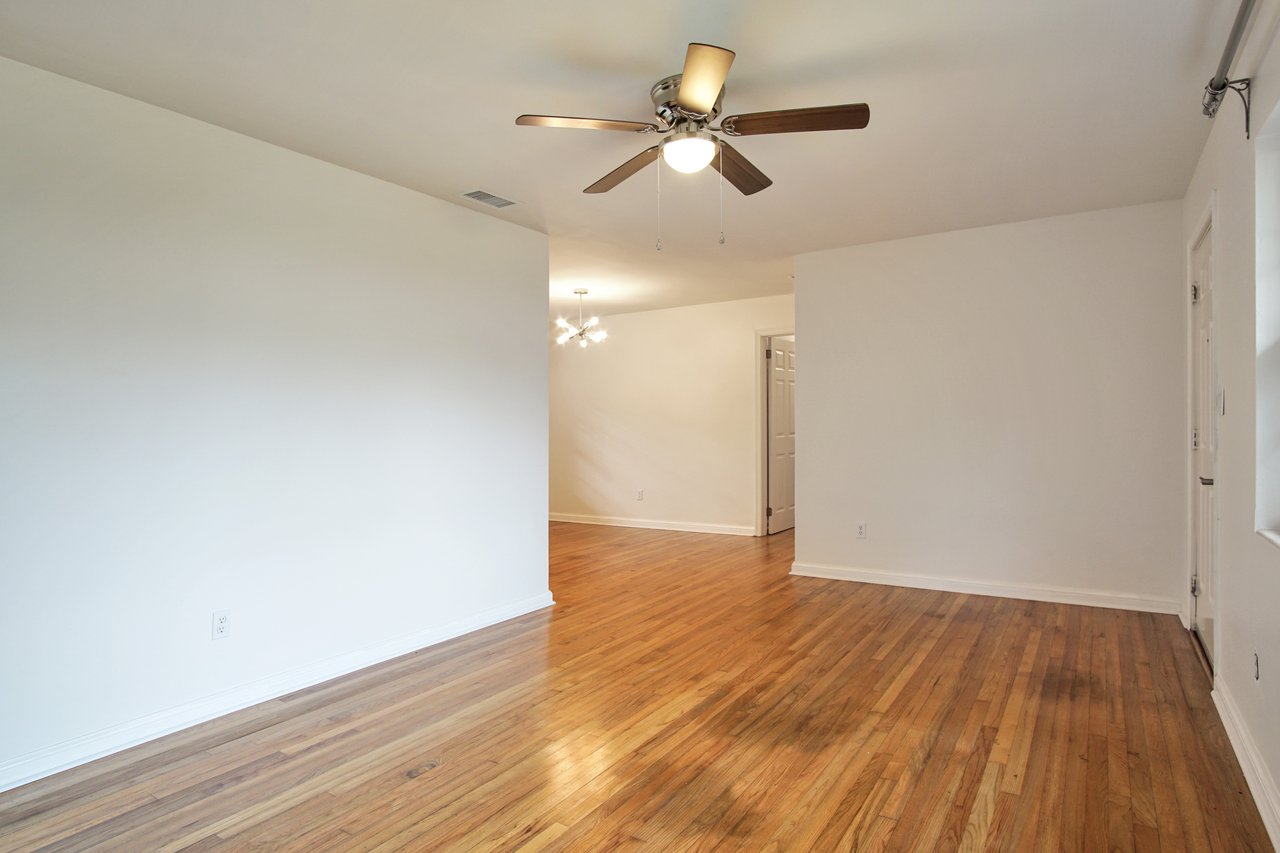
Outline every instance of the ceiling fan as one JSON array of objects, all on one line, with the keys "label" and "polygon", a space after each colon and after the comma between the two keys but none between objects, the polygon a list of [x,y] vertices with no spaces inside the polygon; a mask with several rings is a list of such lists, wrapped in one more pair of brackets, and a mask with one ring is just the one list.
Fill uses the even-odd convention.
[{"label": "ceiling fan", "polygon": [[604,193],[661,157],[676,170],[691,173],[710,165],[746,196],[771,186],[772,181],[727,142],[712,135],[712,131],[734,136],[865,128],[869,121],[869,107],[863,103],[743,114],[725,117],[717,127],[712,124],[721,112],[725,80],[736,54],[728,49],[701,43],[689,43],[682,73],[664,78],[653,85],[650,94],[659,123],[527,114],[517,117],[516,125],[610,130],[665,136],[659,143],[643,151],[585,189],[584,193]]}]

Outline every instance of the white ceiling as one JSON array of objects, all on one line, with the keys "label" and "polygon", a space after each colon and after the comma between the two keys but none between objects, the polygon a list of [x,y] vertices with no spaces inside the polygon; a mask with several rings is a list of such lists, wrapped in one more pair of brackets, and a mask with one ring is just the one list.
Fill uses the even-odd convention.
[{"label": "white ceiling", "polygon": [[[1203,86],[1214,70],[1237,6],[1233,0],[921,0],[917,2],[682,0],[617,3],[604,0],[493,0],[486,2],[303,0],[0,0],[0,54],[507,219],[550,234],[552,311],[572,304],[574,287],[588,286],[591,311],[602,314],[790,292],[791,256],[815,249],[1181,197],[1210,125],[1198,112]],[[521,112],[653,120],[647,91],[660,77],[679,72],[689,41],[716,43],[738,51],[727,85],[724,113],[869,102],[872,122],[866,130],[743,138],[734,145],[775,181],[773,186],[749,198],[725,187],[726,245],[718,245],[719,187],[713,170],[687,177],[664,169],[661,211],[664,250],[657,253],[657,177],[652,166],[606,195],[583,195],[583,188],[653,142],[631,134],[514,126]],[[521,202],[498,212],[458,197],[477,187]]]}]

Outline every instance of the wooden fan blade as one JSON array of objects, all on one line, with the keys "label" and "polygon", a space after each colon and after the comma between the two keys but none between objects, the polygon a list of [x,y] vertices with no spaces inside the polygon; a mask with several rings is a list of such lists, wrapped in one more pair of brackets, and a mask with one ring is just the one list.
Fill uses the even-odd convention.
[{"label": "wooden fan blade", "polygon": [[659,152],[659,146],[653,146],[632,158],[584,190],[583,193],[603,193],[613,188],[657,159]]},{"label": "wooden fan blade", "polygon": [[710,114],[718,99],[731,65],[736,55],[733,51],[707,44],[689,43],[676,103],[681,109],[700,115]]},{"label": "wooden fan blade", "polygon": [[860,129],[866,127],[869,121],[869,107],[864,103],[755,113],[731,116],[722,120],[721,129],[727,134],[735,136],[849,129]]},{"label": "wooden fan blade", "polygon": [[655,124],[631,121],[526,114],[518,117],[515,123],[522,126],[533,126],[622,131],[642,133],[656,132],[659,128]]},{"label": "wooden fan blade", "polygon": [[744,195],[751,195],[770,186],[773,182],[732,146],[722,140],[717,140],[720,148],[710,165],[718,171]]}]

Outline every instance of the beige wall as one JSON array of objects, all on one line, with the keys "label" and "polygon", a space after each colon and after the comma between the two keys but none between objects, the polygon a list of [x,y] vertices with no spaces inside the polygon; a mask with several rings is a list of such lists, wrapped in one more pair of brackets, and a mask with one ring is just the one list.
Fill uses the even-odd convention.
[{"label": "beige wall", "polygon": [[[1177,612],[1185,575],[1185,324],[1178,202],[1169,202],[927,236],[810,254],[797,259],[797,333],[805,355],[797,399],[797,571],[839,577]],[[867,522],[867,538],[855,539],[854,524]]]},{"label": "beige wall", "polygon": [[[546,366],[547,244],[542,235],[233,133],[6,60],[0,62],[0,525],[0,788],[550,602],[546,561]],[[230,637],[211,640],[214,610],[230,611]]]},{"label": "beige wall", "polygon": [[[1255,532],[1256,468],[1263,453],[1276,451],[1275,419],[1270,429],[1259,430],[1255,388],[1277,389],[1274,339],[1279,326],[1276,270],[1255,265],[1255,244],[1263,244],[1273,262],[1280,235],[1275,218],[1259,220],[1264,229],[1255,234],[1255,145],[1274,146],[1280,120],[1275,113],[1280,81],[1280,49],[1268,44],[1271,28],[1257,24],[1247,50],[1235,76],[1253,76],[1253,128],[1273,138],[1262,143],[1245,139],[1240,103],[1229,95],[1216,119],[1184,200],[1181,252],[1197,235],[1205,212],[1213,211],[1215,274],[1214,321],[1219,379],[1226,398],[1226,414],[1220,419],[1217,487],[1219,506],[1218,565],[1219,569],[1215,696],[1274,842],[1280,844],[1280,573],[1280,548]],[[1276,3],[1263,3],[1256,16],[1275,25]],[[1259,654],[1262,678],[1255,680],[1254,650]],[[1254,282],[1266,282],[1261,293]]]},{"label": "beige wall", "polygon": [[[756,515],[756,332],[790,330],[794,324],[793,299],[790,295],[602,317],[602,326],[610,333],[607,342],[586,349],[552,346],[551,362],[550,506],[553,518],[751,535]],[[644,501],[634,498],[643,489]]]}]

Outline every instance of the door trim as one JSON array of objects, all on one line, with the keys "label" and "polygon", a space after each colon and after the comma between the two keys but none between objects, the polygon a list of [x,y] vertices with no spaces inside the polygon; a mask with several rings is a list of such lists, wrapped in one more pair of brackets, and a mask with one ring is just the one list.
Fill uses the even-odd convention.
[{"label": "door trim", "polygon": [[755,407],[756,411],[755,426],[756,448],[756,488],[754,536],[767,536],[766,510],[768,502],[768,417],[767,394],[769,377],[764,353],[768,339],[775,336],[794,335],[796,329],[790,328],[758,330],[754,332]]},{"label": "door trim", "polygon": [[[1185,315],[1184,341],[1186,346],[1184,368],[1186,405],[1184,435],[1186,534],[1184,543],[1185,565],[1182,599],[1183,605],[1178,617],[1189,632],[1194,605],[1191,584],[1196,572],[1196,520],[1198,493],[1192,486],[1196,476],[1196,460],[1191,444],[1191,436],[1195,423],[1194,373],[1196,369],[1194,339],[1196,335],[1194,307],[1190,297],[1195,275],[1193,267],[1194,250],[1207,233],[1209,238],[1211,276],[1214,282],[1218,282],[1218,202],[1216,190],[1210,190],[1208,201],[1197,218],[1184,247],[1184,287],[1182,296]],[[1214,619],[1214,648],[1219,648],[1219,620]]]}]

